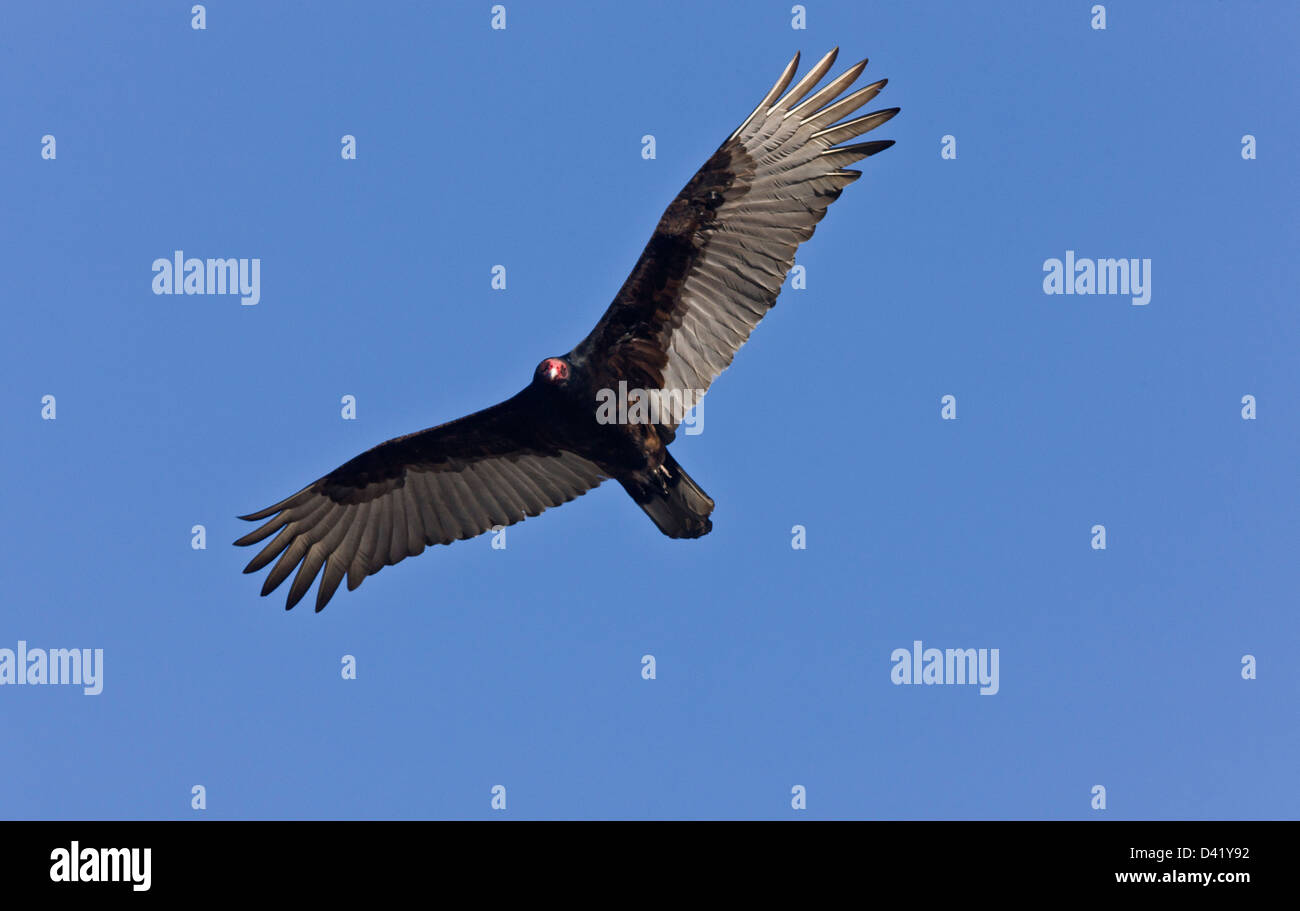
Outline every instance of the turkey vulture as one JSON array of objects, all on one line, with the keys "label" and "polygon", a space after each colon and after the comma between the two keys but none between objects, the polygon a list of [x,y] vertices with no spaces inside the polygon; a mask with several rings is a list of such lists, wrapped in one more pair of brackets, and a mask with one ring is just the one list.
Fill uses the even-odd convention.
[{"label": "turkey vulture", "polygon": [[628,408],[624,422],[598,412],[611,389],[700,395],[727,366],[759,320],[774,304],[800,243],[810,238],[829,205],[862,173],[845,167],[889,147],[892,140],[839,145],[891,119],[897,107],[838,122],[874,98],[887,82],[883,79],[842,96],[866,68],[866,59],[813,92],[836,58],[835,48],[787,91],[799,63],[797,53],[770,91],[671,202],[631,273],[594,330],[569,353],[541,361],[528,386],[509,400],[455,421],[381,443],[273,506],[240,518],[265,523],[234,543],[244,547],[275,536],[246,566],[248,574],[276,561],[261,590],[266,596],[297,568],[285,609],[297,604],[323,569],[315,609],[321,611],[346,575],[350,591],[368,576],[436,544],[446,544],[515,523],[582,495],[607,479],[616,479],[667,537],[692,539],[709,533],[714,502],[667,452],[682,415],[675,409]]}]

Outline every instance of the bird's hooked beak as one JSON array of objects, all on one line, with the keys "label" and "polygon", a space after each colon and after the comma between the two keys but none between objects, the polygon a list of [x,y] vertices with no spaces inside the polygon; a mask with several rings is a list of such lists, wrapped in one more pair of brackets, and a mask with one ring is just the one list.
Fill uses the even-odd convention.
[{"label": "bird's hooked beak", "polygon": [[543,373],[548,382],[558,382],[568,379],[569,375],[569,365],[562,360],[557,358],[548,358],[543,365]]}]

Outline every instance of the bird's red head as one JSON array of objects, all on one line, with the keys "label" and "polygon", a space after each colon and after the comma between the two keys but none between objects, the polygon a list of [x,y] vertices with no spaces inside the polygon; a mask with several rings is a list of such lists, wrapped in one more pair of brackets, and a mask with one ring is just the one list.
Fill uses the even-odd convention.
[{"label": "bird's red head", "polygon": [[539,365],[537,373],[540,378],[549,383],[556,384],[561,383],[569,378],[570,370],[568,363],[559,358],[547,358]]}]

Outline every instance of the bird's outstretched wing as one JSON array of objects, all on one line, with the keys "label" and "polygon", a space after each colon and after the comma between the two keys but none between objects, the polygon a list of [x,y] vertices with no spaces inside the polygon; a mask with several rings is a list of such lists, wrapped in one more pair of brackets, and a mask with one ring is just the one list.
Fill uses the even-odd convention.
[{"label": "bird's outstretched wing", "polygon": [[244,573],[256,572],[278,558],[261,591],[264,596],[276,588],[297,568],[285,609],[296,605],[324,567],[315,607],[322,610],[346,574],[351,591],[367,576],[431,546],[471,538],[495,527],[510,525],[582,495],[607,478],[594,463],[572,451],[544,422],[527,390],[504,403],[440,426],[387,441],[354,458],[287,499],[241,519],[266,522],[234,543],[243,547],[276,535],[246,566]]},{"label": "bird's outstretched wing", "polygon": [[702,393],[730,363],[757,323],[774,304],[800,244],[810,238],[827,208],[862,172],[845,167],[892,145],[892,140],[839,145],[889,120],[899,109],[883,110],[836,124],[875,97],[888,81],[882,79],[841,98],[866,67],[866,59],[809,95],[835,61],[838,49],[831,51],[782,97],[798,66],[798,53],[749,118],[726,140],[669,205],[631,274],[599,323],[575,351],[608,370],[608,380],[626,379],[631,387]]}]

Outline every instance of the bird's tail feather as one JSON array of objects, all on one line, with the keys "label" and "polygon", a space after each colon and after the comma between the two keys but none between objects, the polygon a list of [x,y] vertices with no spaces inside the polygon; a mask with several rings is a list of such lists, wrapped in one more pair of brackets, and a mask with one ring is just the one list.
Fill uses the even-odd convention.
[{"label": "bird's tail feather", "polygon": [[672,538],[697,538],[710,533],[712,526],[709,516],[714,507],[714,502],[678,464],[671,454],[666,453],[657,483],[635,489],[627,484],[623,485],[662,532]]}]

